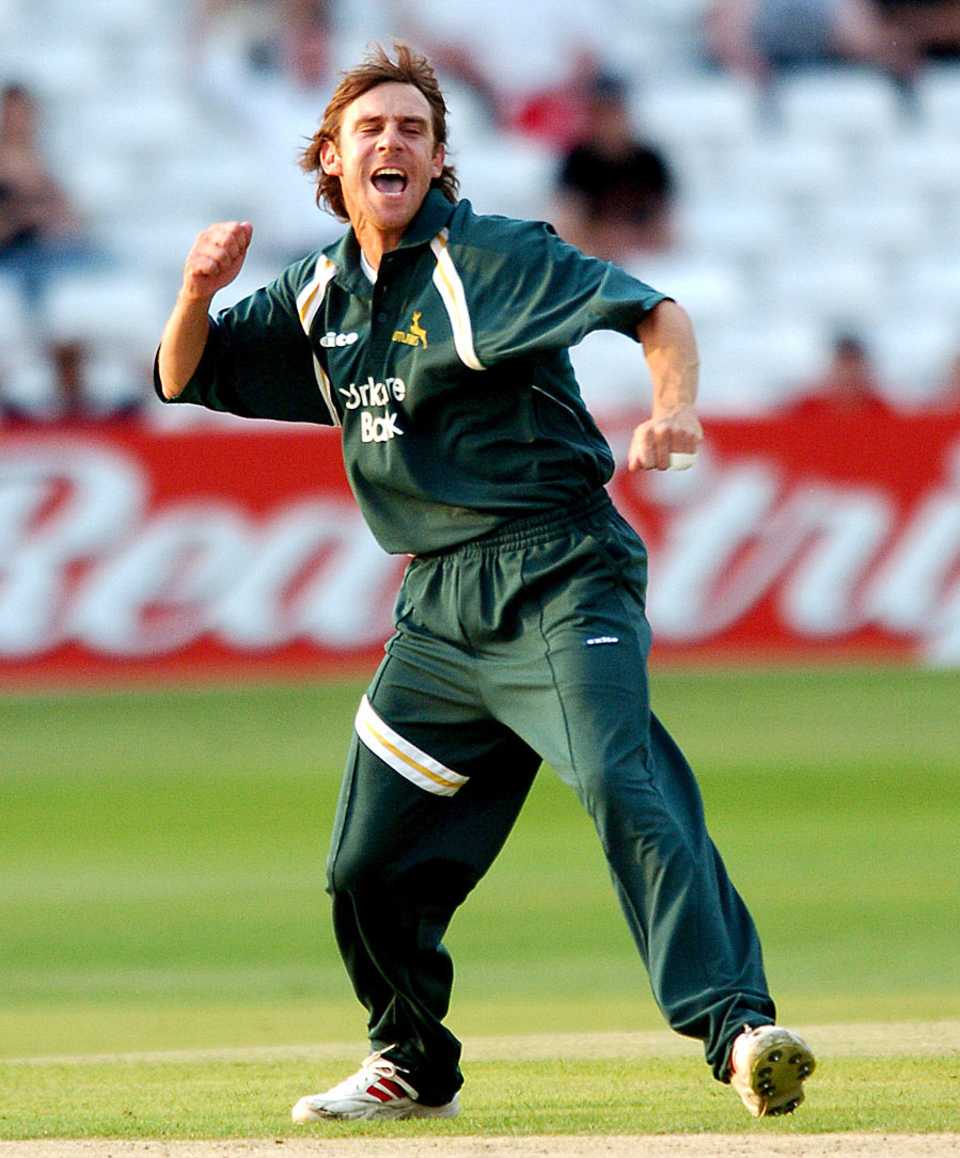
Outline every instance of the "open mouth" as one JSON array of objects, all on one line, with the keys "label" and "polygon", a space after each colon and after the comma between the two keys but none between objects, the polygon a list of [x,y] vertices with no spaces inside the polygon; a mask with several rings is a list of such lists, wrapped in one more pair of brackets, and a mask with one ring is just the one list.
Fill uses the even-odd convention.
[{"label": "open mouth", "polygon": [[389,194],[401,194],[407,186],[407,176],[400,169],[396,168],[385,167],[374,172],[371,178],[372,183],[379,192]]}]

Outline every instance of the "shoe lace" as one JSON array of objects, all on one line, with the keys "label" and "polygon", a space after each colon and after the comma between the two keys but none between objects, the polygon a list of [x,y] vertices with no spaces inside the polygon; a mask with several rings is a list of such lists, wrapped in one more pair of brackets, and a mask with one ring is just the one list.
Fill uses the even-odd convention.
[{"label": "shoe lace", "polygon": [[382,1050],[371,1053],[361,1064],[359,1076],[364,1082],[371,1082],[377,1079],[385,1077],[391,1078],[409,1072],[382,1055],[394,1046],[387,1046]]}]

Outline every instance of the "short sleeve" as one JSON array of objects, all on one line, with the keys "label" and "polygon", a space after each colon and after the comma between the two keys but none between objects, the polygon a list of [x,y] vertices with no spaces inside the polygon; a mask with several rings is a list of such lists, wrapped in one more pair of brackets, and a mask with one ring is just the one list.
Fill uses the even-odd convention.
[{"label": "short sleeve", "polygon": [[518,223],[510,244],[497,253],[469,254],[463,259],[482,261],[487,265],[482,276],[469,281],[479,287],[477,299],[469,304],[475,317],[475,343],[479,360],[487,368],[503,360],[572,347],[592,332],[605,329],[619,331],[636,340],[636,326],[649,311],[667,296],[626,273],[618,266],[588,256],[559,238],[548,223]]},{"label": "short sleeve", "polygon": [[[246,417],[309,422],[331,425],[332,417],[319,387],[313,349],[299,318],[296,302],[296,287],[306,263],[297,263],[270,284],[212,318],[207,342],[198,368],[182,393],[174,401],[192,403]],[[155,363],[155,390],[163,397]]]}]

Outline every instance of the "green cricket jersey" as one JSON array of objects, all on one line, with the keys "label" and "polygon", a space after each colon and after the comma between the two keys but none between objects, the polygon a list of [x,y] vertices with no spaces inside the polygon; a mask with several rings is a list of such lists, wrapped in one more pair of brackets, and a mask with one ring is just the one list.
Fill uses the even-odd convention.
[{"label": "green cricket jersey", "polygon": [[363,514],[380,544],[391,553],[430,554],[482,536],[513,518],[562,509],[606,483],[615,469],[612,454],[581,399],[567,350],[595,329],[616,329],[634,338],[641,317],[665,297],[613,265],[590,258],[558,238],[550,225],[475,214],[467,200],[452,204],[432,189],[397,249],[383,256],[375,284],[364,274],[353,230],[331,246],[287,268],[275,282],[217,315],[199,367],[178,400],[246,416],[341,426],[346,472]]}]

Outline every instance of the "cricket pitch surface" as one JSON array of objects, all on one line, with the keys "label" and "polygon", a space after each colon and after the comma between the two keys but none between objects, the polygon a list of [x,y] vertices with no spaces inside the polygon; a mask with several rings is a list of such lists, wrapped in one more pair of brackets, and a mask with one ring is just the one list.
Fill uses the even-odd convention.
[{"label": "cricket pitch surface", "polygon": [[[450,1136],[332,1138],[309,1126],[301,1137],[169,1141],[145,1139],[109,1139],[0,1141],[0,1158],[293,1158],[638,1158],[843,1158],[946,1158],[960,1153],[960,1133],[787,1133],[691,1134]],[[690,1051],[690,1043],[665,1032],[637,1033],[560,1034],[476,1038],[469,1041],[464,1055],[476,1060],[510,1057],[518,1061],[554,1057],[559,1053],[582,1058],[664,1056]],[[960,1021],[937,1023],[866,1024],[802,1027],[824,1056],[838,1057],[871,1054],[915,1056],[936,1051],[960,1052]],[[282,1057],[355,1057],[355,1045],[329,1043],[315,1046],[109,1055],[132,1060],[257,1058]],[[71,1062],[108,1060],[103,1054]],[[815,1099],[815,1084],[811,1083],[810,1097]]]}]

